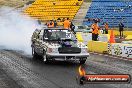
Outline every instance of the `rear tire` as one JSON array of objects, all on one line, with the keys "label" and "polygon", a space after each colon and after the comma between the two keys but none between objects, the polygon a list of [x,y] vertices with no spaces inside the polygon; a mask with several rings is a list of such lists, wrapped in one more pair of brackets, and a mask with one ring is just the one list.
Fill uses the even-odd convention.
[{"label": "rear tire", "polygon": [[80,85],[84,85],[85,77],[81,77],[79,81],[80,81]]},{"label": "rear tire", "polygon": [[81,64],[85,64],[86,60],[80,60],[80,64],[83,65]]}]

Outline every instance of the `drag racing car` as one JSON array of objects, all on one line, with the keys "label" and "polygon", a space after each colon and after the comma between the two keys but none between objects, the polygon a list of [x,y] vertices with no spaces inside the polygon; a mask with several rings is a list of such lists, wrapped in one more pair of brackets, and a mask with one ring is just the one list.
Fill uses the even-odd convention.
[{"label": "drag racing car", "polygon": [[84,64],[86,60],[89,56],[89,53],[87,51],[87,46],[84,46],[86,45],[82,43],[77,41],[76,37],[75,36],[73,32],[72,34],[72,31],[60,28],[49,28],[45,29],[37,30],[33,33],[31,40],[32,44],[31,43],[32,50],[32,54],[34,58],[42,57],[42,58],[45,63],[49,63],[47,62],[55,60],[68,61],[68,60],[71,61],[79,61],[80,64]]}]

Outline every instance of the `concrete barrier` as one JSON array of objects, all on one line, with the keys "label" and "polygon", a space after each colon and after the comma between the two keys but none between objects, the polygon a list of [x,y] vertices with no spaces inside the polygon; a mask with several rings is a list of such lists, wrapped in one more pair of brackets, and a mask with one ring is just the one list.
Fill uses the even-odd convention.
[{"label": "concrete barrier", "polygon": [[120,42],[123,44],[132,44],[132,41],[124,41]]},{"label": "concrete barrier", "polygon": [[99,41],[106,42],[108,42],[110,38],[110,35],[108,34],[100,34],[99,37]]},{"label": "concrete barrier", "polygon": [[115,56],[122,56],[123,54],[123,48],[121,44],[119,43],[115,43],[111,45],[111,54]]},{"label": "concrete barrier", "polygon": [[88,41],[87,48],[88,46],[88,51],[92,51],[93,49],[92,50],[93,46],[92,48],[93,41]]},{"label": "concrete barrier", "polygon": [[108,50],[108,43],[107,42],[95,41],[89,41],[87,45],[88,46],[88,50],[93,52],[102,53],[109,51]]},{"label": "concrete barrier", "polygon": [[88,41],[92,41],[92,33],[82,33],[83,42],[86,46],[88,42]]},{"label": "concrete barrier", "polygon": [[[92,41],[92,33],[86,33],[78,32],[77,31],[76,36],[78,40],[78,41],[82,42],[87,45],[88,42],[91,41]],[[110,38],[110,35],[108,34],[100,34],[98,38],[100,42],[101,41],[104,42],[108,42]]]},{"label": "concrete barrier", "polygon": [[120,43],[114,43],[110,44],[106,42],[98,41],[89,41],[87,45],[88,47],[88,51],[90,51],[100,53],[104,53],[108,52],[110,54],[114,56],[118,56],[128,58],[132,58],[132,44],[128,44],[124,43],[126,44]]},{"label": "concrete barrier", "polygon": [[[81,33],[77,35],[80,36],[81,36],[84,44],[87,44],[89,42],[87,41],[92,41],[92,33]],[[110,35],[108,34],[100,34],[98,38],[100,42],[101,41],[104,42],[108,42],[110,38]]]},{"label": "concrete barrier", "polygon": [[128,58],[132,58],[132,44],[126,44],[118,43],[114,43],[112,44],[111,45],[111,52],[108,54],[111,54],[117,56]]},{"label": "concrete barrier", "polygon": [[131,58],[132,58],[132,44],[125,44],[127,45],[123,45],[124,50],[123,53],[122,57]]},{"label": "concrete barrier", "polygon": [[[125,36],[132,35],[132,31],[124,31],[124,33],[123,33]],[[114,31],[115,36],[116,35],[120,35],[119,31],[115,30]],[[108,33],[110,34],[110,29]]]},{"label": "concrete barrier", "polygon": [[132,35],[128,35],[125,39],[132,39]]}]

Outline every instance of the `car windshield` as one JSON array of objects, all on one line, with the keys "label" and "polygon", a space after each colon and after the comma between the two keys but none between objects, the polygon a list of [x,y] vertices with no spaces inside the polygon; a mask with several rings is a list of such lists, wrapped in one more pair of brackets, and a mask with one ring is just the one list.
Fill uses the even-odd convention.
[{"label": "car windshield", "polygon": [[67,40],[72,41],[72,40],[76,40],[76,37],[75,36],[71,31],[67,30],[46,30],[45,37],[46,38],[48,38],[48,40],[53,41]]}]

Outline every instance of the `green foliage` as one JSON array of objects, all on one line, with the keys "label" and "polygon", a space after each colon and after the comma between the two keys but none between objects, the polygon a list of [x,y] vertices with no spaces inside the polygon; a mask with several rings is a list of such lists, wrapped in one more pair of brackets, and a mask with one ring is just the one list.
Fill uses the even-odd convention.
[{"label": "green foliage", "polygon": [[92,0],[83,0],[86,2],[92,2]]}]

